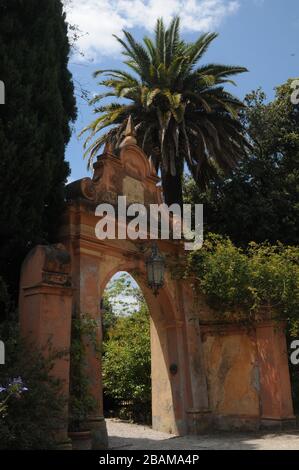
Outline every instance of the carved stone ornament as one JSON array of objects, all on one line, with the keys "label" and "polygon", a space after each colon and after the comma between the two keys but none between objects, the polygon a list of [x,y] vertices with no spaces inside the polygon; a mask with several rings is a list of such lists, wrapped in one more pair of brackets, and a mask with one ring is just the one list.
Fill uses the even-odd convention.
[{"label": "carved stone ornament", "polygon": [[136,144],[135,131],[131,117],[129,117],[124,135],[124,139],[119,149],[119,155],[114,155],[112,144],[108,142],[105,146],[103,154],[98,157],[97,161],[93,164],[94,172],[92,178],[87,177],[73,182],[67,185],[67,200],[72,201],[79,199],[87,200],[98,204],[102,202],[113,204],[117,204],[117,196],[126,196],[128,205],[135,202],[141,203],[146,205],[152,203],[160,204],[162,201],[161,191],[157,184],[160,180],[157,176],[153,163]]}]

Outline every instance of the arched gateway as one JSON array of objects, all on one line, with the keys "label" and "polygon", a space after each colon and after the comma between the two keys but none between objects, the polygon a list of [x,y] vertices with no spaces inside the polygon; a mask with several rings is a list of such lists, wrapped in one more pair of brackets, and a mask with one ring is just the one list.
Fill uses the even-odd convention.
[{"label": "arched gateway", "polygon": [[[141,203],[145,205],[162,202],[159,180],[151,163],[136,144],[132,135],[127,135],[118,155],[114,155],[108,145],[94,166],[93,178],[84,178],[68,185],[68,205],[61,228],[58,245],[37,247],[29,253],[22,267],[20,294],[20,321],[22,334],[40,346],[46,346],[50,337],[54,348],[68,352],[70,344],[71,320],[73,316],[87,313],[97,320],[99,339],[101,335],[100,299],[108,280],[118,271],[128,271],[138,281],[149,307],[151,319],[152,369],[152,409],[154,429],[180,434],[195,433],[214,428],[252,427],[257,428],[262,424],[278,424],[294,422],[284,331],[269,321],[250,328],[216,322],[214,316],[202,299],[194,299],[191,280],[176,279],[171,268],[177,266],[185,255],[181,241],[158,240],[157,244],[166,261],[165,283],[156,297],[147,284],[144,247],[150,242],[142,240],[99,240],[94,233],[99,218],[94,214],[98,203],[108,203],[116,206],[118,196],[125,195],[128,203]],[[108,443],[103,415],[101,366],[100,361],[93,349],[89,347],[87,371],[97,406],[88,422],[93,434],[93,448],[104,448]],[[64,381],[64,393],[68,398],[69,388],[69,354],[57,360],[53,373]],[[66,408],[64,428],[56,432],[61,442],[67,442],[68,414]]]}]

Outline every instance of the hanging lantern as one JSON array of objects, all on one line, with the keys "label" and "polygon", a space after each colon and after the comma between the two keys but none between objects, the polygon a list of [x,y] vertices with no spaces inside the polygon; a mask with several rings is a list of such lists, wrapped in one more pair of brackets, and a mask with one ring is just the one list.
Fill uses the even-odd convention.
[{"label": "hanging lantern", "polygon": [[165,263],[164,259],[160,254],[158,250],[157,244],[153,243],[150,256],[148,257],[146,261],[147,275],[147,279],[149,287],[153,290],[154,295],[157,296],[159,289],[164,285],[164,279]]}]

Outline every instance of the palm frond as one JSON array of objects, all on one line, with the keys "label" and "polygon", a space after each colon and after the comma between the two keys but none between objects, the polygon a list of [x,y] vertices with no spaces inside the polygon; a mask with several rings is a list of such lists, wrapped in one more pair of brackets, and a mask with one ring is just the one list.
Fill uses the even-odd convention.
[{"label": "palm frond", "polygon": [[207,50],[210,44],[218,35],[217,33],[205,33],[196,41],[187,48],[186,53],[188,55],[189,59],[189,64],[190,68],[194,66],[198,60],[202,57]]},{"label": "palm frond", "polygon": [[[220,171],[227,171],[234,166],[247,146],[246,135],[239,118],[240,111],[244,108],[244,104],[224,88],[226,84],[236,84],[231,78],[248,70],[244,67],[214,63],[204,65],[200,63],[209,46],[218,35],[214,33],[205,33],[192,43],[186,43],[180,36],[180,20],[176,16],[166,28],[162,19],[157,20],[154,38],[144,37],[142,44],[136,40],[130,32],[124,30],[122,37],[114,36],[121,45],[124,58],[124,69],[109,69],[97,70],[93,75],[100,78],[99,86],[105,88],[89,101],[98,117],[82,130],[80,135],[88,134],[84,144],[85,154],[90,165],[107,138],[117,147],[121,141],[125,123],[131,114],[136,126],[136,134],[137,140],[147,154],[154,157],[156,170],[162,170],[162,175],[180,175],[185,161],[194,178],[200,185],[204,185]],[[114,99],[113,103],[108,102],[110,98]]]}]

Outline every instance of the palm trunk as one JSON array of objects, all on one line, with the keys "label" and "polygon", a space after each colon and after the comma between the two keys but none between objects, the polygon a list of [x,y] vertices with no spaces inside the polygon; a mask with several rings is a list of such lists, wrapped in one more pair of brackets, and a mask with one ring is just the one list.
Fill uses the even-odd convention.
[{"label": "palm trunk", "polygon": [[173,176],[169,174],[162,174],[162,183],[164,198],[164,202],[168,205],[175,203],[179,204],[181,208],[183,203],[182,188],[182,179],[181,175],[177,170],[177,175]]}]

